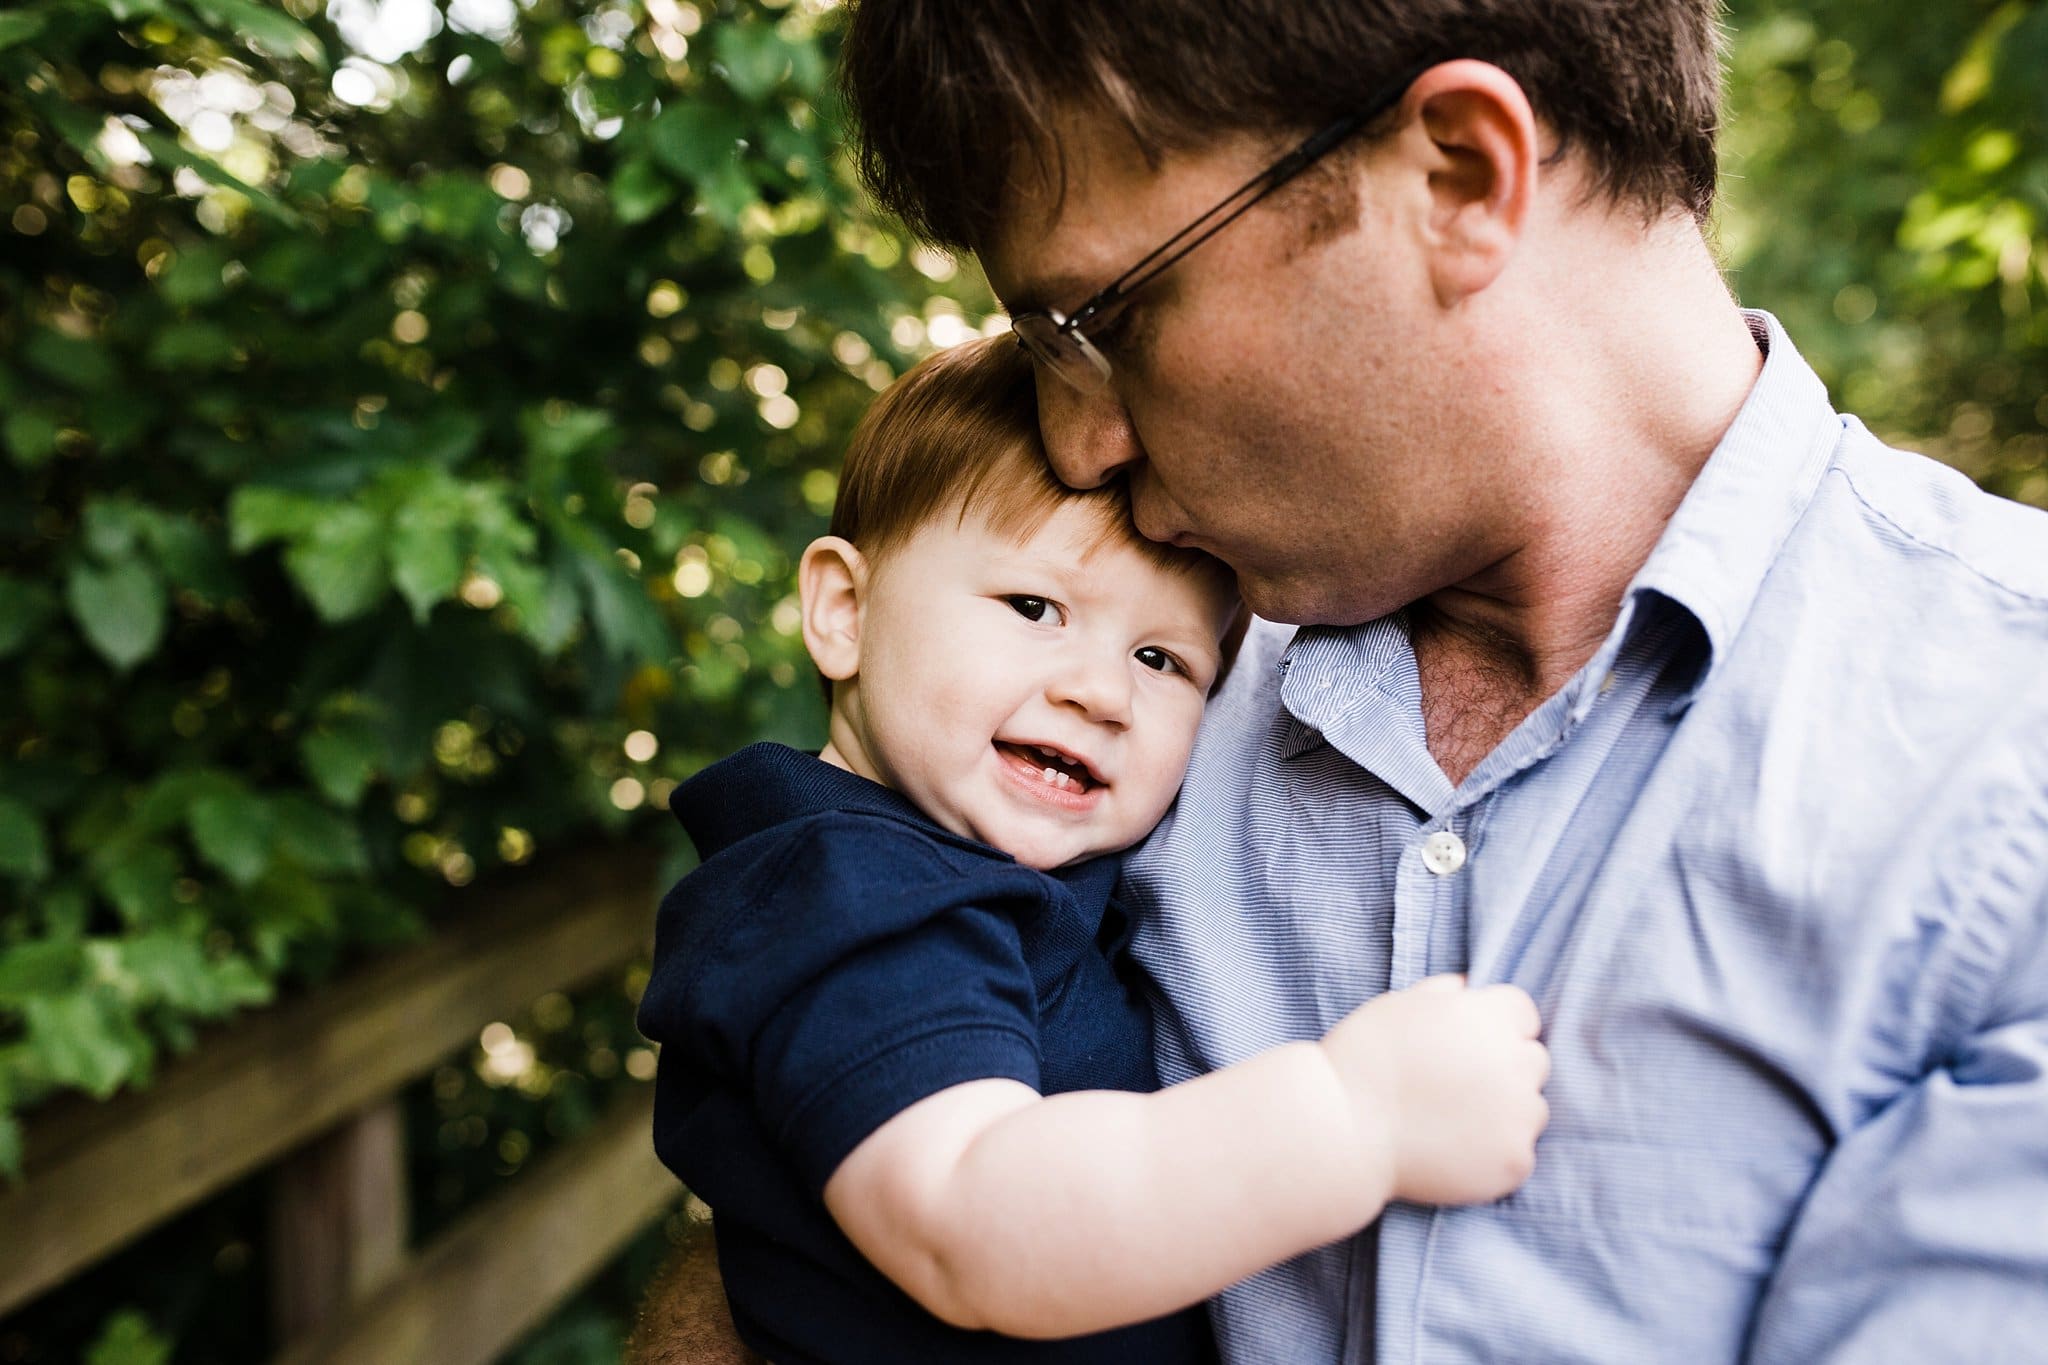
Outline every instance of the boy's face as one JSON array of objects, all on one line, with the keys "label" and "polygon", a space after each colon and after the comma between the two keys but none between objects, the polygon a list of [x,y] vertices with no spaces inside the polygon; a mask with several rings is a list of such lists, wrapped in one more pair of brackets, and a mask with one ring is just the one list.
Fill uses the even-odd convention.
[{"label": "boy's face", "polygon": [[1236,601],[1221,575],[1171,573],[1119,538],[1102,542],[1095,512],[1069,502],[1022,542],[995,533],[972,514],[958,527],[950,514],[936,518],[867,568],[859,605],[857,674],[838,689],[828,758],[901,792],[943,827],[1000,848],[1028,866],[1050,869],[1130,846],[1157,824],[1179,788]]}]

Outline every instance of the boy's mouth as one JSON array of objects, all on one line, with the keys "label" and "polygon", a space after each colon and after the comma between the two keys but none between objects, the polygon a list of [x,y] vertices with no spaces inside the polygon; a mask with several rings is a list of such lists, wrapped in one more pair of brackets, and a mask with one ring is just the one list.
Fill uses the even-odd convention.
[{"label": "boy's mouth", "polygon": [[1014,764],[1034,770],[1044,784],[1063,791],[1086,792],[1105,785],[1085,762],[1051,746],[1007,742],[998,740],[994,745]]}]

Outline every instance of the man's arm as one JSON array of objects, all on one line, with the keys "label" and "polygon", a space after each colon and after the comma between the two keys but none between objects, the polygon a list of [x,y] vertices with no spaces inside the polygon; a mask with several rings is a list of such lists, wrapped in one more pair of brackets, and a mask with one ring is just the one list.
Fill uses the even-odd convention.
[{"label": "man's arm", "polygon": [[741,1341],[730,1317],[719,1274],[712,1222],[692,1218],[687,1236],[657,1273],[648,1289],[623,1355],[624,1365],[764,1365]]},{"label": "man's arm", "polygon": [[2016,946],[2000,974],[1981,982],[1979,1017],[1966,1036],[1926,1075],[1839,1142],[1807,1196],[1761,1303],[1748,1355],[1754,1365],[1805,1365],[1832,1362],[2037,1359],[2048,1336],[2048,896],[2044,896],[2001,926]]}]

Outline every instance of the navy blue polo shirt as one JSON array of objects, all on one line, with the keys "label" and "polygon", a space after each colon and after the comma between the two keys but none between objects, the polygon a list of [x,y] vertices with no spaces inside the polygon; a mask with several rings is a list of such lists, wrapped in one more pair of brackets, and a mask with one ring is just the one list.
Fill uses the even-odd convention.
[{"label": "navy blue polo shirt", "polygon": [[1030,1342],[953,1328],[927,1313],[871,1266],[842,1234],[822,1204],[822,1187],[848,1153],[887,1119],[935,1092],[966,1081],[1007,1077],[1047,1094],[1082,1089],[1156,1090],[1147,1011],[1123,945],[1125,921],[1110,901],[1118,861],[1110,857],[1049,874],[1024,867],[994,848],[944,831],[895,792],[782,745],[755,744],[681,785],[670,801],[704,860],[662,903],[652,975],[639,1010],[640,1031],[661,1044],[654,1137],[660,1158],[716,1212],[721,1273],[742,1339],[777,1365],[949,1362],[1186,1362],[1212,1359],[1209,1329],[1199,1308],[1129,1329],[1055,1342]]}]

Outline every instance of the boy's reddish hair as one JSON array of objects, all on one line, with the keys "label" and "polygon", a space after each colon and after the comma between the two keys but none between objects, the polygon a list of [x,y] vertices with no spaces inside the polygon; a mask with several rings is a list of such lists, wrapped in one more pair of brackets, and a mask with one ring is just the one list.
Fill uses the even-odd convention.
[{"label": "boy's reddish hair", "polygon": [[872,559],[884,556],[936,516],[978,517],[998,534],[1021,540],[1035,532],[1060,506],[1083,504],[1101,524],[1101,543],[1126,542],[1161,567],[1177,573],[1228,575],[1210,555],[1146,540],[1132,523],[1128,490],[1120,479],[1095,489],[1074,490],[1058,482],[1040,442],[1032,365],[1010,335],[974,339],[934,354],[913,367],[875,400],[854,432],[846,452],[830,529]]}]

